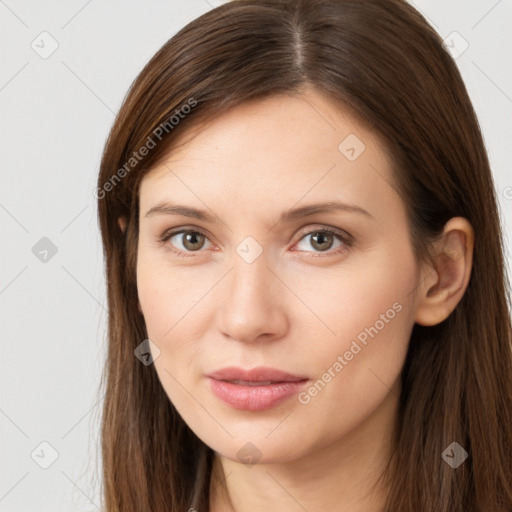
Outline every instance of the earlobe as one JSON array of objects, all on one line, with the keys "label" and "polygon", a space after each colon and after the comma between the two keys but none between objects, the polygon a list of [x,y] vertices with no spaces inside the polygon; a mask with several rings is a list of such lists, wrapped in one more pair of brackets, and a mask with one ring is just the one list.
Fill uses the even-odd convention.
[{"label": "earlobe", "polygon": [[467,288],[472,268],[474,241],[474,231],[467,219],[461,217],[451,218],[445,226],[442,237],[435,245],[435,266],[424,269],[422,281],[419,287],[415,321],[420,325],[429,326],[438,324],[446,319],[450,315],[462,298]]},{"label": "earlobe", "polygon": [[118,217],[118,224],[122,232],[124,233],[126,229],[127,221],[125,216],[120,216],[122,217]]}]

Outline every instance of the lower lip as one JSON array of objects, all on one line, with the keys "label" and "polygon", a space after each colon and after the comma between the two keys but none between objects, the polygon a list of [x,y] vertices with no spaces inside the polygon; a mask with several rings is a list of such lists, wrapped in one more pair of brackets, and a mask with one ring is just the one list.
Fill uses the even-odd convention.
[{"label": "lower lip", "polygon": [[211,389],[218,398],[234,408],[249,411],[260,411],[272,408],[298,393],[306,384],[307,380],[288,382],[282,382],[259,386],[250,386],[221,381],[210,378]]}]

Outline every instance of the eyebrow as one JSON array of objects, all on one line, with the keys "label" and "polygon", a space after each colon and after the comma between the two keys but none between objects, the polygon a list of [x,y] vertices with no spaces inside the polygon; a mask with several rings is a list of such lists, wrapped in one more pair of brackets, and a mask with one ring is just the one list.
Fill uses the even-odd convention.
[{"label": "eyebrow", "polygon": [[[317,203],[291,209],[282,213],[279,222],[283,222],[295,220],[321,213],[329,213],[341,211],[345,212],[362,214],[374,220],[373,215],[366,210],[358,206],[351,204],[347,204],[337,201],[328,201],[330,202]],[[168,203],[170,202],[162,202],[149,209],[145,215],[147,218],[156,215],[180,215],[193,218],[213,224],[219,223],[218,217],[207,212],[207,211],[194,208],[183,205]]]}]

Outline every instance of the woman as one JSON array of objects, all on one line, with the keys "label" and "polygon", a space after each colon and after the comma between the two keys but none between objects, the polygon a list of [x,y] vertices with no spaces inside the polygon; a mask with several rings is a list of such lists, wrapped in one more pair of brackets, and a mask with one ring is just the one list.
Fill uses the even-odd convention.
[{"label": "woman", "polygon": [[157,52],[133,83],[107,140],[96,191],[108,279],[109,341],[102,436],[105,511],[325,510],[403,512],[512,511],[512,366],[510,314],[499,219],[490,168],[476,116],[457,68],[438,36],[418,12],[402,0],[238,0],[215,9],[188,24]]}]

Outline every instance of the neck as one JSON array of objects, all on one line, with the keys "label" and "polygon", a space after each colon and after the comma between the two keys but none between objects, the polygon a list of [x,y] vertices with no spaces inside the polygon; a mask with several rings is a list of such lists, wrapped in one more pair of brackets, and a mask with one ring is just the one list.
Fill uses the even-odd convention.
[{"label": "neck", "polygon": [[385,400],[372,415],[335,443],[317,448],[299,458],[288,461],[246,466],[239,461],[231,460],[216,454],[213,463],[210,491],[210,512],[251,512],[255,510],[274,512],[285,510],[335,510],[339,512],[381,512],[384,508],[387,489],[384,471],[392,451],[393,435],[398,404],[398,385],[394,387]]}]

